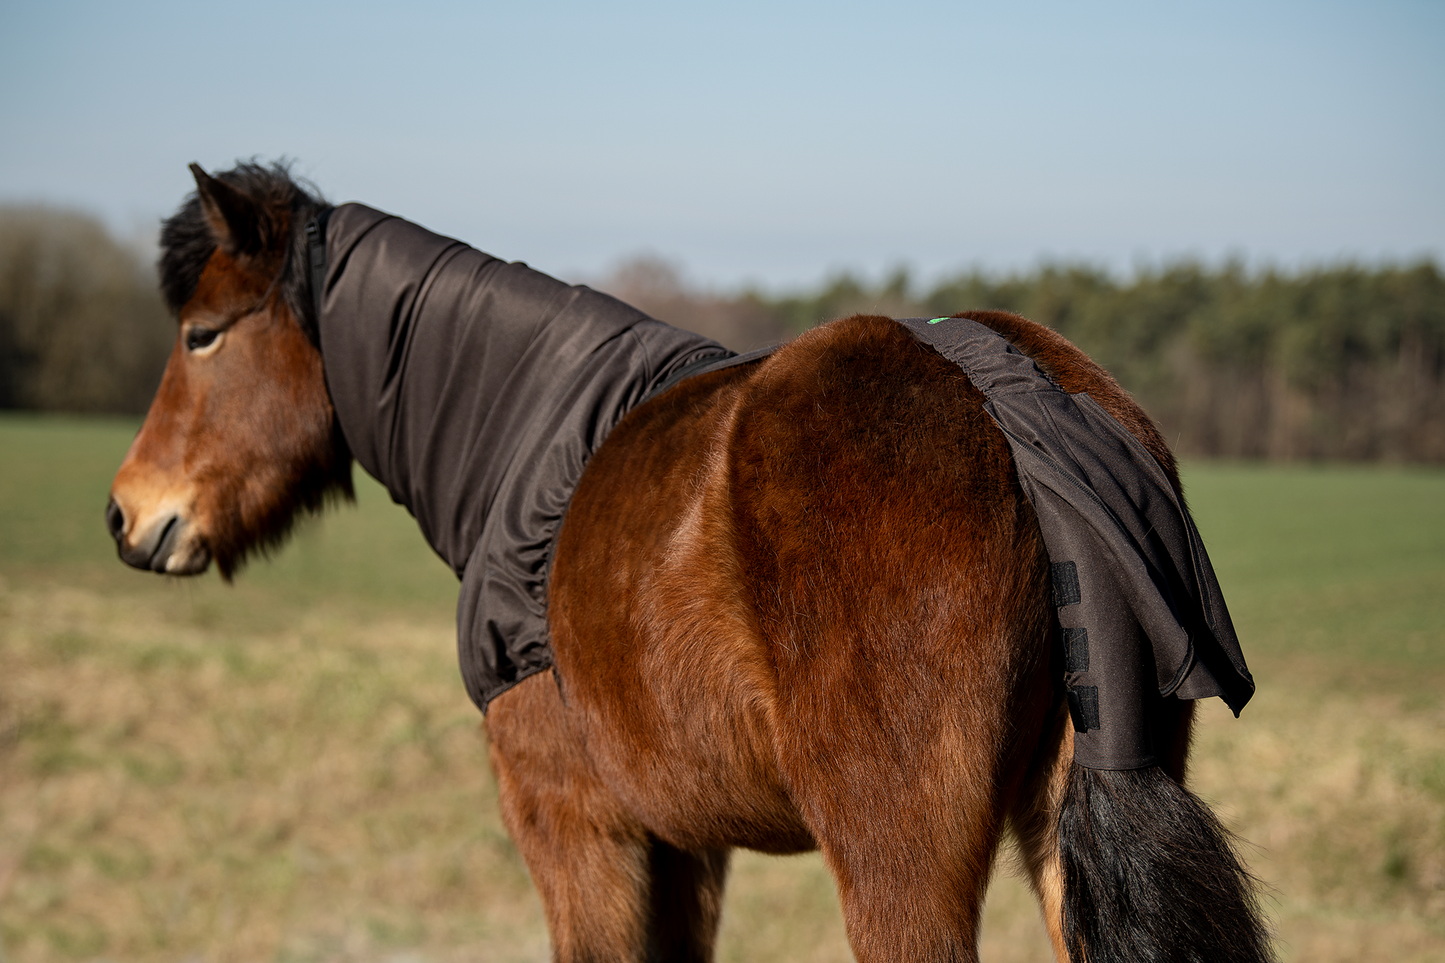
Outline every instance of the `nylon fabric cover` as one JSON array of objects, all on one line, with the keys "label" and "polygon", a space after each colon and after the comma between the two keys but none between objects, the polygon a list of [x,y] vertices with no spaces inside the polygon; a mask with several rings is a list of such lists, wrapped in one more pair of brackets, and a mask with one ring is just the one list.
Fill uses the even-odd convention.
[{"label": "nylon fabric cover", "polygon": [[[1148,717],[1156,697],[1202,698],[1219,695],[1237,715],[1255,690],[1211,564],[1196,527],[1156,459],[1087,393],[1069,394],[1050,381],[1034,363],[986,325],[966,319],[902,319],[916,337],[962,368],[986,399],[985,408],[1007,438],[1022,489],[1034,506],[1049,557],[1056,566],[1074,562],[1079,586],[1078,601],[1058,607],[1060,628],[1084,630],[1088,668],[1065,673],[1075,720],[1075,761],[1095,769],[1137,769],[1158,763]],[[1098,728],[1082,728],[1079,708],[1097,698]]]},{"label": "nylon fabric cover", "polygon": [[319,302],[319,336],[327,383],[344,436],[360,464],[414,515],[427,541],[462,580],[457,617],[461,672],[471,698],[484,711],[492,698],[552,663],[546,617],[546,578],[552,541],[588,458],[622,416],[677,369],[702,358],[732,354],[714,342],[655,321],[636,309],[583,286],[569,286],[520,263],[508,263],[391,215],[355,203],[335,208],[325,226],[326,266]]}]

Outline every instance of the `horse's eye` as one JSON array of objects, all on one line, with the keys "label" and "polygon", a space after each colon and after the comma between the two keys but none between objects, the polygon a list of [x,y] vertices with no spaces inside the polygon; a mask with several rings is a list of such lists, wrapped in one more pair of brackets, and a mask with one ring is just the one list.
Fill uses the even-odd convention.
[{"label": "horse's eye", "polygon": [[192,327],[187,331],[185,339],[187,350],[192,351],[198,351],[211,345],[219,335],[219,331],[196,327]]}]

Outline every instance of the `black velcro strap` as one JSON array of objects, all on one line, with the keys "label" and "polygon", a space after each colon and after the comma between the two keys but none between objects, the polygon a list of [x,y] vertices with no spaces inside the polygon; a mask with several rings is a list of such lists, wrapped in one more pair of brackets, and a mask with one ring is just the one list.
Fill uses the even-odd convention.
[{"label": "black velcro strap", "polygon": [[308,263],[316,321],[319,326],[321,314],[327,266],[326,239],[325,234],[327,222],[334,208],[326,208],[317,214],[306,226]]},{"label": "black velcro strap", "polygon": [[1070,713],[1076,732],[1085,732],[1092,729],[1100,729],[1100,724],[1097,686],[1075,686],[1068,689],[1067,696]]},{"label": "black velcro strap", "polygon": [[1055,607],[1061,607],[1079,603],[1081,599],[1080,586],[1076,563],[1071,561],[1052,564],[1052,581]]},{"label": "black velcro strap", "polygon": [[1082,627],[1064,627],[1062,631],[1065,659],[1065,671],[1069,673],[1087,672],[1089,666],[1088,635],[1087,629]]}]

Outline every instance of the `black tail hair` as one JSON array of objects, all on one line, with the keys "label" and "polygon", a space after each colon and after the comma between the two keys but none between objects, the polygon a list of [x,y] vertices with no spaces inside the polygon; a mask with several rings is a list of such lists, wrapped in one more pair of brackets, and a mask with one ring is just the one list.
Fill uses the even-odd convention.
[{"label": "black tail hair", "polygon": [[1267,963],[1274,960],[1268,932],[1254,896],[1256,881],[1240,863],[1230,834],[1204,804],[1157,767],[1124,771],[1093,770],[1073,763],[1070,784],[1057,823],[1064,888],[1064,933],[1072,963]]}]

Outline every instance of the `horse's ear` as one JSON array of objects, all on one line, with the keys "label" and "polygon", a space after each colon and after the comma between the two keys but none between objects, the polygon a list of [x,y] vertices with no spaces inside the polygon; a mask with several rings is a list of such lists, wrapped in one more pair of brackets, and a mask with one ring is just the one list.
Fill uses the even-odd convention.
[{"label": "horse's ear", "polygon": [[189,166],[197,185],[197,193],[214,238],[221,249],[232,255],[253,253],[259,246],[258,218],[259,212],[254,201],[233,187],[207,174],[198,164],[193,163]]}]

